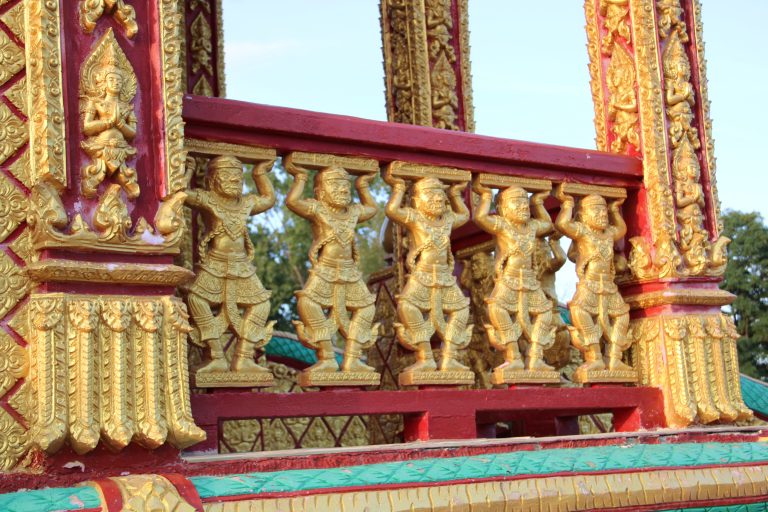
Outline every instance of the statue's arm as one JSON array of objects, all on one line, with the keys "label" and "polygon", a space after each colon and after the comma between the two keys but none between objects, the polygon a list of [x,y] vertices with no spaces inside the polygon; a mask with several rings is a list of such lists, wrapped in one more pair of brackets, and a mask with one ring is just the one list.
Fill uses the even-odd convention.
[{"label": "statue's arm", "polygon": [[626,235],[627,227],[622,215],[621,206],[625,200],[622,197],[611,202],[609,209],[611,219],[611,223],[614,229],[614,233],[613,237],[615,241],[621,240]]},{"label": "statue's arm", "polygon": [[409,220],[408,208],[403,208],[402,203],[406,188],[405,181],[400,178],[390,176],[384,179],[392,186],[392,193],[388,202],[385,208],[385,212],[387,216],[394,221],[401,224],[407,224]]},{"label": "statue's arm", "polygon": [[112,122],[108,119],[102,120],[97,118],[96,111],[96,106],[93,101],[89,100],[86,105],[83,116],[83,134],[86,136],[94,136],[108,129],[112,126]]},{"label": "statue's arm", "polygon": [[358,193],[361,205],[361,213],[358,219],[358,222],[364,222],[373,218],[379,210],[374,199],[370,192],[369,185],[374,176],[373,174],[365,174],[357,177],[355,181],[355,187]]},{"label": "statue's arm", "polygon": [[449,191],[449,200],[454,213],[453,226],[455,228],[459,227],[467,223],[470,218],[470,212],[461,195],[463,191],[466,187],[468,183],[464,182],[456,184],[450,186]]},{"label": "statue's arm", "polygon": [[561,206],[560,211],[556,219],[555,224],[558,230],[570,238],[574,239],[578,238],[579,234],[578,223],[573,220],[573,213],[575,202],[573,196],[562,194],[557,198],[561,200]]},{"label": "statue's arm", "polygon": [[137,119],[132,109],[125,115],[125,120],[123,120],[122,116],[118,116],[117,123],[116,121],[115,127],[120,130],[120,131],[127,140],[132,140],[136,135]]},{"label": "statue's arm", "polygon": [[554,228],[549,213],[544,206],[544,199],[549,196],[549,192],[538,192],[533,195],[531,199],[532,212],[534,217],[537,221],[536,236],[538,237],[545,236],[551,233]]},{"label": "statue's arm", "polygon": [[492,200],[492,190],[476,181],[473,186],[473,190],[480,195],[480,201],[473,213],[473,220],[480,228],[487,232],[496,234],[497,228],[496,215],[490,215],[491,204]]},{"label": "statue's arm", "polygon": [[259,194],[254,194],[254,203],[252,209],[251,214],[257,214],[265,211],[274,206],[276,199],[274,188],[267,174],[274,164],[274,160],[270,161],[262,162],[255,164],[252,173],[253,180]]},{"label": "statue's arm", "polygon": [[308,179],[308,171],[293,164],[290,154],[284,161],[286,171],[293,176],[294,180],[290,189],[286,197],[286,206],[294,213],[304,218],[310,219],[313,217],[315,209],[314,201],[302,197],[305,186]]}]

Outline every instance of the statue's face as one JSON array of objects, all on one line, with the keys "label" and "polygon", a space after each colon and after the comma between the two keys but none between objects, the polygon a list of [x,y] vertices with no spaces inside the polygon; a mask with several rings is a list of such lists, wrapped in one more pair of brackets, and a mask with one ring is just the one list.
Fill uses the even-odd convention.
[{"label": "statue's face", "polygon": [[332,179],[323,181],[320,197],[323,202],[337,208],[342,208],[350,205],[352,200],[351,191],[351,185],[348,179]]},{"label": "statue's face", "polygon": [[593,203],[588,206],[584,212],[583,220],[591,229],[600,230],[605,230],[608,226],[608,210],[606,204]]},{"label": "statue's face", "polygon": [[219,193],[227,197],[234,198],[241,197],[243,190],[243,173],[242,168],[228,167],[226,168],[221,168],[216,171],[216,182]]},{"label": "statue's face", "polygon": [[441,189],[435,188],[420,191],[416,198],[416,206],[419,211],[424,214],[431,217],[438,217],[444,214],[447,209],[447,198],[445,192]]},{"label": "statue's face", "polygon": [[515,223],[522,223],[527,222],[530,218],[530,210],[529,203],[526,197],[518,196],[504,198],[501,202],[500,207],[502,216],[509,221]]},{"label": "statue's face", "polygon": [[122,76],[118,73],[114,72],[109,72],[105,77],[105,84],[107,92],[111,94],[116,95],[120,93],[122,89],[123,84],[123,80]]}]

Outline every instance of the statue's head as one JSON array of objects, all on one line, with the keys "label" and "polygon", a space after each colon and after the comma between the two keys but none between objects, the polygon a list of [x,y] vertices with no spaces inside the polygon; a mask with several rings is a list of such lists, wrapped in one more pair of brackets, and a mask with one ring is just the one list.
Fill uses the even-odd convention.
[{"label": "statue's head", "polygon": [[337,208],[343,208],[349,205],[352,201],[350,177],[346,170],[340,167],[327,167],[318,172],[315,178],[315,194],[318,200],[327,205]]},{"label": "statue's head", "polygon": [[110,65],[106,65],[99,70],[99,79],[103,86],[106,93],[115,96],[120,94],[122,90],[124,81],[121,71],[117,67]]},{"label": "statue's head", "polygon": [[238,158],[231,156],[218,156],[209,161],[208,168],[208,178],[211,190],[226,197],[235,198],[242,196],[243,190],[243,167],[242,163]]},{"label": "statue's head", "polygon": [[507,188],[499,194],[498,205],[500,214],[507,220],[514,223],[524,223],[530,219],[530,212],[529,199],[527,191],[521,187],[513,185]]},{"label": "statue's head", "polygon": [[585,197],[581,200],[581,220],[590,228],[596,230],[605,230],[608,226],[608,211],[607,204],[604,198],[599,195],[592,194]]},{"label": "statue's head", "polygon": [[413,198],[416,209],[421,213],[429,217],[438,217],[444,214],[447,209],[447,198],[445,192],[446,186],[438,179],[431,177],[426,177],[418,180],[413,187]]}]

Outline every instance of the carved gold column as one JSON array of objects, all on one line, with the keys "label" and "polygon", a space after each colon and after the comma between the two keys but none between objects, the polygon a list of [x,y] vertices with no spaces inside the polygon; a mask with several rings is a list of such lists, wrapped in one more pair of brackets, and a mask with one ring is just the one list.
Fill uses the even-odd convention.
[{"label": "carved gold column", "polygon": [[585,0],[585,8],[598,149],[643,158],[645,189],[628,199],[624,212],[636,212],[628,216],[629,260],[632,276],[623,282],[623,296],[632,309],[631,329],[635,336],[634,361],[641,384],[661,387],[664,391],[664,405],[668,426],[680,427],[694,423],[729,422],[751,418],[751,413],[742,402],[735,349],[737,336],[731,319],[719,310],[735,298],[717,287],[725,268],[725,247],[730,240],[721,236],[720,208],[717,194],[699,0]]},{"label": "carved gold column", "polygon": [[185,92],[205,96],[225,97],[224,48],[222,6],[222,0],[181,0],[184,5],[185,35],[184,58]]},{"label": "carved gold column", "polygon": [[[0,365],[0,381],[13,409],[10,423],[0,414],[4,443],[1,459],[3,468],[11,468],[27,448],[53,453],[66,444],[79,454],[93,450],[100,441],[118,450],[133,442],[152,449],[168,442],[181,449],[205,438],[191,417],[187,363],[187,309],[175,295],[176,286],[192,277],[190,272],[173,264],[184,227],[181,211],[185,193],[183,138],[181,56],[183,21],[178,0],[138,3],[120,1],[58,1],[24,0],[0,5],[0,19],[16,36],[7,42],[25,49],[5,80],[13,80],[0,109],[12,104],[0,133],[3,156],[0,180],[7,179],[10,208],[0,208],[0,225],[5,227],[0,263],[9,258],[0,280],[8,283],[2,291],[6,329],[0,334],[6,364]],[[25,69],[26,76],[10,75]],[[19,302],[31,290],[28,300]]]},{"label": "carved gold column", "polygon": [[388,117],[389,121],[463,131],[474,131],[469,49],[468,13],[467,0],[381,0],[381,15]]}]

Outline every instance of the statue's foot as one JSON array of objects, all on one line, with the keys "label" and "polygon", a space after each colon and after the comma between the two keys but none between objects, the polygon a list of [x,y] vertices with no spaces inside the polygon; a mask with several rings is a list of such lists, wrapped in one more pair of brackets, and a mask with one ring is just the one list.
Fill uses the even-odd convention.
[{"label": "statue's foot", "polygon": [[604,362],[600,359],[599,360],[586,362],[578,367],[576,371],[586,372],[606,370],[606,366]]},{"label": "statue's foot", "polygon": [[206,373],[221,372],[225,372],[229,370],[228,364],[226,360],[222,358],[217,358],[211,360],[202,366],[197,369],[196,373]]},{"label": "statue's foot", "polygon": [[633,371],[632,367],[624,363],[620,358],[614,358],[609,361],[607,365],[609,370],[616,371]]},{"label": "statue's foot", "polygon": [[529,361],[527,365],[527,369],[535,371],[535,370],[544,371],[553,371],[554,367],[549,365],[545,363],[543,359],[536,358]]},{"label": "statue's foot", "polygon": [[376,369],[364,363],[356,358],[350,358],[344,360],[342,367],[342,371],[351,372],[375,372]]},{"label": "statue's foot", "polygon": [[523,362],[519,359],[515,359],[510,361],[506,361],[500,365],[495,368],[495,370],[508,371],[523,370],[524,366]]},{"label": "statue's foot", "polygon": [[140,194],[140,186],[136,183],[127,183],[124,188],[128,199],[136,199]]},{"label": "statue's foot", "polygon": [[431,359],[426,359],[428,360],[419,361],[405,368],[403,372],[413,373],[420,372],[435,371],[437,368],[435,361]]},{"label": "statue's foot", "polygon": [[319,361],[305,370],[306,372],[310,373],[333,372],[338,372],[340,368],[335,358],[332,358]]},{"label": "statue's foot", "polygon": [[235,372],[246,373],[254,373],[258,374],[267,373],[271,373],[269,370],[257,364],[252,358],[242,357],[238,357],[236,356],[233,360],[231,366],[231,370]]},{"label": "statue's foot", "polygon": [[469,367],[461,363],[453,358],[446,358],[441,360],[439,371],[468,371]]}]

